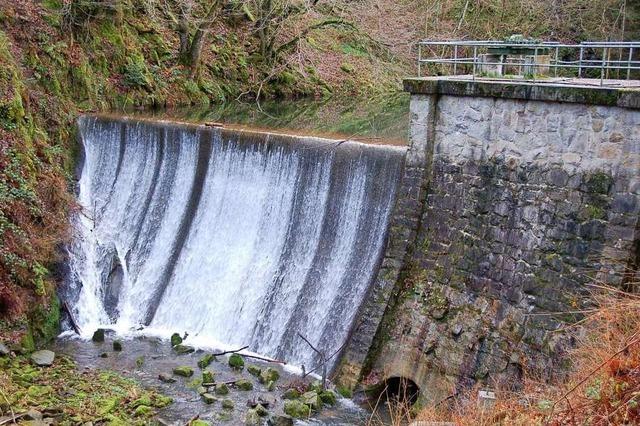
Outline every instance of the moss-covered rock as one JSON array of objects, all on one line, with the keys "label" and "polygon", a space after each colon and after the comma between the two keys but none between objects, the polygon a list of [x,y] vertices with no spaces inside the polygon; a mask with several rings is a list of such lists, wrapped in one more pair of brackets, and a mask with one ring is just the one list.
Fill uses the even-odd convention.
[{"label": "moss-covered rock", "polygon": [[254,365],[248,365],[247,367],[247,371],[252,375],[256,377],[259,377],[262,372],[262,369]]},{"label": "moss-covered rock", "polygon": [[243,379],[239,379],[241,380],[236,381],[235,386],[240,390],[245,391],[249,391],[253,390],[253,385],[249,380]]},{"label": "moss-covered rock", "polygon": [[118,352],[123,350],[122,342],[120,340],[114,340],[112,344],[113,350]]},{"label": "moss-covered rock", "polygon": [[179,344],[173,347],[173,348],[175,352],[179,355],[190,354],[188,353],[192,353],[196,350],[193,347],[186,345]]},{"label": "moss-covered rock", "polygon": [[268,411],[263,405],[259,404],[254,407],[254,408],[259,416],[262,417],[264,417],[268,415],[269,413]]},{"label": "moss-covered rock", "polygon": [[222,402],[222,408],[226,410],[233,410],[235,406],[234,402],[230,399],[224,399]]},{"label": "moss-covered rock", "polygon": [[92,340],[94,342],[99,343],[104,342],[105,338],[105,330],[103,329],[98,329],[93,333]]},{"label": "moss-covered rock", "polygon": [[188,366],[180,366],[173,369],[173,373],[176,375],[184,377],[191,377],[194,373],[193,368],[192,368]]},{"label": "moss-covered rock", "polygon": [[301,401],[312,409],[314,410],[318,410],[321,406],[322,402],[320,398],[320,397],[316,391],[310,391],[303,394],[300,399]]},{"label": "moss-covered rock", "polygon": [[274,369],[269,367],[261,372],[259,379],[260,383],[267,384],[270,382],[276,382],[280,377],[280,375],[278,371]]},{"label": "moss-covered rock", "polygon": [[202,369],[204,369],[208,367],[212,362],[216,360],[216,357],[212,354],[205,354],[198,362],[198,367]]},{"label": "moss-covered rock", "polygon": [[255,409],[251,409],[246,412],[245,417],[245,422],[244,420],[245,425],[250,426],[258,426],[262,424],[262,420],[261,418]]},{"label": "moss-covered rock", "polygon": [[238,370],[242,370],[244,367],[244,360],[241,355],[236,354],[232,354],[229,358],[228,363],[231,368]]},{"label": "moss-covered rock", "polygon": [[301,419],[309,417],[311,413],[311,409],[309,406],[298,400],[288,400],[284,402],[284,412],[288,415],[292,417]]},{"label": "moss-covered rock", "polygon": [[229,394],[229,390],[228,385],[224,384],[226,383],[223,383],[216,385],[215,390],[216,395],[225,395]]},{"label": "moss-covered rock", "polygon": [[177,333],[173,333],[170,339],[172,348],[174,346],[180,345],[183,341],[182,337]]},{"label": "moss-covered rock", "polygon": [[283,397],[285,399],[294,400],[292,399],[297,399],[301,396],[300,392],[296,389],[295,388],[292,388],[288,389],[284,392]]},{"label": "moss-covered rock", "polygon": [[217,398],[213,395],[209,393],[206,392],[201,395],[203,400],[206,404],[212,404],[216,402],[217,400]]},{"label": "moss-covered rock", "polygon": [[325,404],[330,405],[332,406],[336,404],[337,399],[336,395],[333,391],[329,390],[325,390],[319,394],[321,401]]}]

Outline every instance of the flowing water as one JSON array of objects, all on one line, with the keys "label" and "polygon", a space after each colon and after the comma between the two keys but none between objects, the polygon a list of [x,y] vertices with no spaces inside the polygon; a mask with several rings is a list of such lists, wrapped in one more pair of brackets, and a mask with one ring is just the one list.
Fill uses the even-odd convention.
[{"label": "flowing water", "polygon": [[74,219],[75,236],[69,248],[69,273],[66,300],[85,337],[105,325],[124,335],[145,326],[144,333],[166,336],[174,332],[189,332],[191,345],[220,347],[248,345],[251,351],[299,365],[314,366],[316,353],[299,337],[303,334],[312,344],[330,353],[339,349],[348,337],[358,309],[376,273],[383,249],[388,224],[404,160],[405,148],[279,135],[135,119],[86,116],[78,120],[83,153],[77,188],[80,211]]}]

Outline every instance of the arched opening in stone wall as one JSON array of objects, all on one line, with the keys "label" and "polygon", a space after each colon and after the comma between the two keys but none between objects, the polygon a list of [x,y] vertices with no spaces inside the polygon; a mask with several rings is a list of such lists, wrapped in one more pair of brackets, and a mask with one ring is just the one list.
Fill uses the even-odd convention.
[{"label": "arched opening in stone wall", "polygon": [[411,406],[416,403],[420,394],[420,388],[415,382],[410,379],[403,377],[389,377],[381,383],[379,395],[384,397],[387,401],[404,404]]}]

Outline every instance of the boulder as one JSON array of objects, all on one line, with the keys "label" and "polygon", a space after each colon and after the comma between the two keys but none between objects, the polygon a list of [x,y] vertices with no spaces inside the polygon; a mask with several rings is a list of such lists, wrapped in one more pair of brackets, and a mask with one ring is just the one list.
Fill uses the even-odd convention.
[{"label": "boulder", "polygon": [[177,333],[173,333],[171,337],[171,343],[172,347],[175,346],[179,345],[181,344],[183,340],[181,336]]},{"label": "boulder", "polygon": [[166,373],[160,373],[158,377],[161,382],[168,383],[174,383],[176,380],[170,375]]},{"label": "boulder", "polygon": [[287,400],[284,404],[284,413],[294,418],[307,418],[311,415],[311,410],[309,406],[298,400]]},{"label": "boulder", "polygon": [[230,399],[224,399],[222,402],[222,408],[228,410],[233,410],[235,405],[233,401]]},{"label": "boulder", "polygon": [[0,356],[7,356],[10,354],[10,350],[9,349],[4,343],[0,342]]},{"label": "boulder", "polygon": [[261,372],[259,379],[260,383],[267,384],[270,382],[274,382],[278,380],[280,376],[279,372],[278,371],[274,369],[269,367]]},{"label": "boulder", "polygon": [[192,347],[187,345],[178,344],[173,347],[174,351],[179,355],[180,355],[192,353],[196,350]]},{"label": "boulder", "polygon": [[40,411],[33,409],[29,409],[22,417],[23,420],[28,420],[39,421],[43,419],[43,415]]},{"label": "boulder", "polygon": [[262,370],[258,367],[254,365],[249,365],[247,368],[248,373],[256,377],[259,377],[262,372]]},{"label": "boulder", "polygon": [[97,329],[94,333],[92,337],[92,341],[98,343],[104,342],[105,338],[105,330],[103,329]]},{"label": "boulder", "polygon": [[180,366],[173,369],[173,374],[184,377],[190,377],[192,376],[194,372],[192,368],[188,366]]},{"label": "boulder", "polygon": [[48,350],[40,350],[35,352],[31,354],[31,359],[33,363],[39,366],[48,366],[52,365],[55,357],[55,352]]},{"label": "boulder", "polygon": [[216,385],[215,392],[218,395],[225,395],[229,394],[229,390],[228,386],[224,383],[220,383],[222,384]]},{"label": "boulder", "polygon": [[216,358],[213,354],[207,354],[198,361],[198,367],[202,369],[204,369],[210,365]]},{"label": "boulder", "polygon": [[304,393],[301,397],[301,401],[312,409],[314,410],[318,410],[321,406],[322,402],[317,392],[315,391],[311,391]]},{"label": "boulder", "polygon": [[215,373],[209,370],[204,370],[202,373],[202,383],[205,384],[210,384],[215,382]]},{"label": "boulder", "polygon": [[107,358],[108,357],[108,353],[106,352],[104,352],[100,354],[99,357],[103,358]]},{"label": "boulder", "polygon": [[217,398],[213,395],[209,393],[203,393],[201,396],[206,404],[212,404],[216,402],[217,400]]},{"label": "boulder", "polygon": [[113,341],[113,350],[116,351],[122,351],[122,342],[118,340],[114,340],[116,341]]},{"label": "boulder", "polygon": [[232,354],[229,358],[229,359],[228,363],[231,368],[238,370],[242,370],[244,367],[244,360],[241,355],[236,354]]},{"label": "boulder", "polygon": [[253,390],[253,385],[249,380],[243,379],[239,379],[241,380],[236,381],[235,386],[240,390],[245,391],[249,391]]}]

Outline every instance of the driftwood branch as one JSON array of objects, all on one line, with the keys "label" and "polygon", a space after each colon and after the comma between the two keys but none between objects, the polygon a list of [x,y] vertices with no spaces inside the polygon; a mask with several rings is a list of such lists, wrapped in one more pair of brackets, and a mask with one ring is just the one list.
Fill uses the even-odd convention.
[{"label": "driftwood branch", "polygon": [[222,382],[204,383],[202,383],[203,388],[204,387],[210,387],[222,385],[222,384],[227,385],[232,385],[236,383],[239,379],[237,379],[235,380],[228,381]]},{"label": "driftwood branch", "polygon": [[70,320],[72,326],[76,333],[77,334],[81,335],[81,330],[75,318],[71,309],[66,301],[63,304],[64,310],[68,313]]},{"label": "driftwood branch", "polygon": [[224,356],[222,355],[237,353],[250,347],[248,345],[236,350],[233,350],[225,351],[218,353],[211,354],[214,356]]},{"label": "driftwood branch", "polygon": [[[312,344],[311,344],[309,340],[300,333],[297,335],[304,340],[320,357],[320,363],[313,371],[318,368],[322,367],[322,390],[326,390],[327,371],[327,367],[326,365],[328,360],[325,353],[319,350]],[[310,373],[305,373],[305,378],[308,374]]]},{"label": "driftwood branch", "polygon": [[249,358],[256,359],[267,362],[281,364],[286,366],[287,362],[282,360],[273,359],[265,357],[254,355],[241,354],[241,356]]}]

